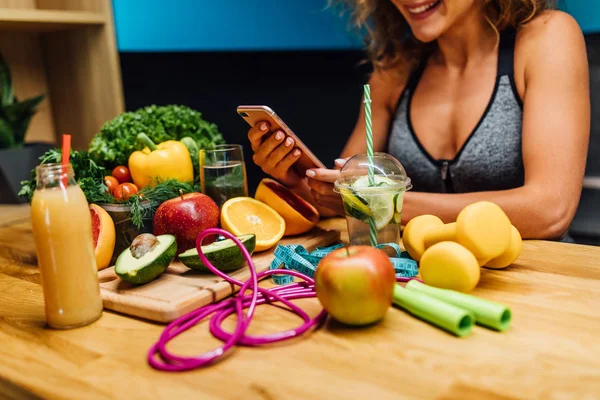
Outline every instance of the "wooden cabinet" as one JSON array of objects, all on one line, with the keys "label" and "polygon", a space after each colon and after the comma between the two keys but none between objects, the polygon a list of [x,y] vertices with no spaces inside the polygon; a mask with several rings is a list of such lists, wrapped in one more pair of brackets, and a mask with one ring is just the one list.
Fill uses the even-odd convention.
[{"label": "wooden cabinet", "polygon": [[73,148],[86,148],[93,135],[99,130],[103,123],[124,111],[124,105],[120,66],[115,36],[111,0],[0,0],[0,49],[9,64],[17,97],[21,99],[44,93],[46,97],[32,120],[26,136],[26,142],[40,141],[58,143],[62,133],[72,134]]}]

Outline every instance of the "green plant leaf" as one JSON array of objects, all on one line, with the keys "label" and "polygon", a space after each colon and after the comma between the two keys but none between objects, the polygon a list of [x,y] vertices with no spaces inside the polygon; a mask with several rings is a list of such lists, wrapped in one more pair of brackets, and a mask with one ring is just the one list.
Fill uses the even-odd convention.
[{"label": "green plant leaf", "polygon": [[40,95],[26,100],[3,107],[0,111],[2,115],[2,119],[5,123],[10,124],[13,137],[13,146],[19,146],[23,145],[26,133],[28,129],[30,122],[36,111],[35,109],[44,98],[44,95]]},{"label": "green plant leaf", "polygon": [[28,115],[21,119],[16,123],[13,124],[13,136],[15,145],[19,146],[24,144],[25,136],[29,126],[31,120],[34,114]]},{"label": "green plant leaf", "polygon": [[24,145],[24,139],[31,120],[36,111],[36,108],[46,96],[42,94],[19,102],[13,91],[10,69],[3,55],[0,52],[0,88],[1,92],[0,99],[0,148],[10,148]]},{"label": "green plant leaf", "polygon": [[9,105],[13,103],[15,99],[14,98],[11,75],[10,70],[4,57],[0,52],[0,75],[1,105],[4,106]]},{"label": "green plant leaf", "polygon": [[15,146],[15,142],[11,125],[4,119],[0,119],[0,149],[6,149],[11,148]]},{"label": "green plant leaf", "polygon": [[36,108],[39,104],[44,99],[45,95],[40,95],[35,97],[34,97],[3,107],[2,110],[3,115],[11,122],[15,123],[19,123],[21,120],[26,118],[35,114]]}]

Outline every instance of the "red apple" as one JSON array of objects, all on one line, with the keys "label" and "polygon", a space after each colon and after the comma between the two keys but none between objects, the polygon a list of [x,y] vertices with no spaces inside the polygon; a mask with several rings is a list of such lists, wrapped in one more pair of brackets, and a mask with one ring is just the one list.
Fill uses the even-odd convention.
[{"label": "red apple", "polygon": [[[181,195],[163,202],[156,210],[153,220],[153,231],[154,235],[171,234],[176,237],[178,250],[178,254],[187,250],[195,247],[197,236],[206,229],[218,227],[220,216],[220,210],[218,206],[209,196],[196,192]],[[206,237],[202,243],[207,244],[217,239],[216,235],[213,237]]]},{"label": "red apple", "polygon": [[321,260],[318,265],[315,274],[315,288],[317,297],[324,308],[334,319],[348,325],[364,325],[373,323],[381,320],[392,303],[394,287],[396,283],[395,270],[388,256],[383,250],[368,246],[350,246],[336,249]]}]

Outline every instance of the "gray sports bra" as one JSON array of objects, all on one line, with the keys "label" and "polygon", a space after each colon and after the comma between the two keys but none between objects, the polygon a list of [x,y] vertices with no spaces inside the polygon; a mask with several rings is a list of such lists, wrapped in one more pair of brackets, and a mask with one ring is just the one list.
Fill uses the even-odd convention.
[{"label": "gray sports bra", "polygon": [[496,84],[485,112],[463,146],[452,160],[435,159],[425,150],[414,132],[410,117],[410,110],[412,97],[425,67],[425,62],[415,69],[399,99],[394,120],[391,125],[387,152],[397,158],[403,165],[413,185],[413,190],[418,192],[457,193],[500,190],[518,187],[524,185],[524,171],[521,146],[522,112],[522,103],[515,86],[513,72],[513,65],[515,34],[513,30],[502,32],[500,39]]}]

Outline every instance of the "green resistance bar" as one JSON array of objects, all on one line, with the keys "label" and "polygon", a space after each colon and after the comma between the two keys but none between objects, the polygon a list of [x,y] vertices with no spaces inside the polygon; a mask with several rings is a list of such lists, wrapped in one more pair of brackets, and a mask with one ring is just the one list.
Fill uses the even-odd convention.
[{"label": "green resistance bar", "polygon": [[510,326],[511,318],[511,312],[509,308],[504,305],[463,293],[446,289],[432,287],[415,280],[411,280],[406,285],[406,290],[427,295],[469,311],[473,313],[476,319],[476,323],[499,331],[505,331]]},{"label": "green resistance bar", "polygon": [[436,298],[420,292],[406,289],[396,283],[394,290],[393,303],[401,308],[406,310],[412,314],[457,336],[462,337],[467,335],[471,332],[475,318],[471,312],[440,300]]}]

